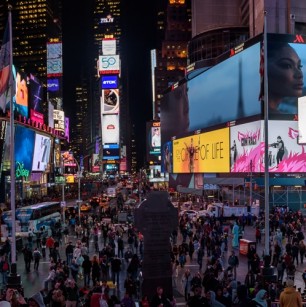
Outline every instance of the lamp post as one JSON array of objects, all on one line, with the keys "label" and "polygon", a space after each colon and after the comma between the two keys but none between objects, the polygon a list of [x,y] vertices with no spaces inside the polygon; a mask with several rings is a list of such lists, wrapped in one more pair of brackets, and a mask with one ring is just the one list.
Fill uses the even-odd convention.
[{"label": "lamp post", "polygon": [[78,162],[74,157],[74,161],[76,162],[78,169],[77,173],[78,183],[78,197],[77,202],[78,208],[78,212],[79,222],[81,219],[80,206],[82,202],[81,197],[81,183],[82,171]]}]

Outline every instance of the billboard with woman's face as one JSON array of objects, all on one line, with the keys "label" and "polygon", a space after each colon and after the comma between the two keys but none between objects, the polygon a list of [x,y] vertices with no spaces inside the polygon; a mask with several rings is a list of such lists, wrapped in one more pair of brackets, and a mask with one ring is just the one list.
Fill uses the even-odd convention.
[{"label": "billboard with woman's face", "polygon": [[304,82],[304,78],[306,71],[306,44],[296,40],[296,36],[292,35],[283,35],[269,34],[268,37],[267,56],[268,78],[268,90],[269,112],[269,119],[293,119],[298,112],[298,98],[305,95],[306,91]]}]

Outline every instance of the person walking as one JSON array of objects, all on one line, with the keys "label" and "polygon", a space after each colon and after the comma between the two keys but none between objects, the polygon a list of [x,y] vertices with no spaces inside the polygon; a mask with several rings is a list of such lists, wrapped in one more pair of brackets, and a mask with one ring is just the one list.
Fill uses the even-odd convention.
[{"label": "person walking", "polygon": [[91,273],[92,263],[90,260],[88,255],[85,255],[83,256],[84,260],[82,264],[83,271],[84,277],[84,288],[89,287],[90,283],[90,277]]},{"label": "person walking", "polygon": [[297,291],[296,290],[294,287],[294,281],[291,279],[287,279],[286,282],[286,288],[281,292],[279,302],[280,300],[280,307],[294,307],[292,306],[298,307],[302,307],[302,302],[301,293]]},{"label": "person walking", "polygon": [[119,277],[121,269],[121,265],[122,263],[120,259],[119,259],[117,255],[115,255],[115,256],[111,261],[111,265],[112,279],[113,283],[117,285],[117,288],[119,288]]},{"label": "person walking", "polygon": [[187,302],[189,300],[190,296],[191,286],[191,282],[192,278],[191,273],[189,269],[186,269],[184,274],[182,278],[182,282],[184,293],[185,301]]},{"label": "person walking", "polygon": [[235,255],[235,251],[233,250],[230,256],[229,255],[228,263],[231,269],[229,269],[233,272],[233,276],[236,281],[237,275],[237,268],[239,265],[239,258]]},{"label": "person walking", "polygon": [[42,257],[42,256],[39,250],[37,249],[39,248],[35,248],[34,253],[33,251],[34,265],[34,270],[38,271],[40,260]]}]

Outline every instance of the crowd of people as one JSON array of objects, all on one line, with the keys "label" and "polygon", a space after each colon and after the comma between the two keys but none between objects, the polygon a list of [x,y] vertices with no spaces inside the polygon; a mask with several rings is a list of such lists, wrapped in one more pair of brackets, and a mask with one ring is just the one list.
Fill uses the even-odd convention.
[{"label": "crowd of people", "polygon": [[[172,245],[173,287],[179,289],[185,296],[186,305],[190,307],[201,306],[273,306],[274,302],[278,302],[279,306],[302,306],[302,299],[305,294],[301,288],[297,289],[294,285],[297,266],[302,266],[305,255],[305,246],[303,230],[304,224],[304,219],[301,213],[276,208],[270,215],[270,257],[257,254],[255,245],[250,245],[247,254],[247,267],[244,280],[238,280],[237,275],[239,268],[238,250],[232,247],[234,240],[233,228],[237,225],[239,238],[243,236],[244,229],[247,224],[254,229],[254,239],[260,246],[264,225],[264,214],[250,220],[243,216],[239,218],[229,226],[222,224],[222,220],[214,218],[208,218],[200,221],[190,218],[186,215],[181,217],[179,223],[179,230],[183,241],[179,246],[176,241],[177,234],[174,232]],[[187,260],[197,259],[198,270],[191,274],[190,269],[184,267]],[[271,268],[273,266],[272,273],[264,273],[263,267]],[[179,270],[183,271],[182,277],[179,281]],[[306,270],[303,276],[306,289]],[[203,266],[203,259],[207,260]]]},{"label": "crowd of people", "polygon": [[[270,214],[270,257],[264,257],[258,253],[254,245],[250,247],[247,254],[247,268],[244,279],[240,280],[241,275],[238,250],[233,247],[233,227],[238,227],[237,235],[241,238],[247,224],[254,233],[254,240],[260,246],[263,233],[264,216],[250,219],[242,216],[230,224],[214,217],[197,220],[184,215],[179,217],[179,228],[173,230],[170,239],[170,256],[172,268],[172,287],[174,293],[181,293],[184,297],[186,305],[190,307],[201,306],[273,306],[273,302],[278,301],[281,307],[289,306],[302,306],[303,291],[294,287],[298,267],[303,265],[306,252],[303,230],[305,218],[298,212],[275,210]],[[30,232],[23,250],[22,250],[26,271],[39,270],[41,258],[49,262],[49,272],[42,285],[42,290],[34,296],[23,301],[22,293],[18,295],[9,288],[3,294],[3,299],[8,300],[15,306],[136,306],[136,301],[141,306],[159,307],[163,306],[175,307],[176,302],[173,296],[167,296],[163,288],[158,287],[154,296],[149,298],[141,293],[141,284],[142,280],[141,267],[144,253],[143,236],[132,224],[127,229],[104,219],[98,214],[83,215],[80,222],[76,216],[76,222],[63,228],[57,224],[52,231],[41,231],[37,233]],[[2,284],[6,286],[9,267],[9,240],[0,261],[0,270],[2,278]],[[276,275],[264,275],[261,268],[274,266]],[[198,267],[195,271],[185,264],[196,263]],[[306,286],[306,270],[302,276]],[[118,292],[124,287],[124,295]],[[292,299],[297,304],[292,305]]]}]

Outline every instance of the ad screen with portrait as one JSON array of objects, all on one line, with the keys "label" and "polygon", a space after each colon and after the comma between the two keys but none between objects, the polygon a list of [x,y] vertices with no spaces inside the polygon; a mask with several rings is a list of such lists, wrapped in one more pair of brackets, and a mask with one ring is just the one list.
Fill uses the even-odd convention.
[{"label": "ad screen with portrait", "polygon": [[306,67],[306,45],[297,40],[295,35],[268,34],[267,62],[268,72],[268,90],[269,112],[269,119],[294,119],[294,117],[298,112],[298,98],[304,96],[306,93],[305,83]]}]

